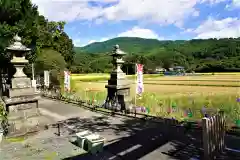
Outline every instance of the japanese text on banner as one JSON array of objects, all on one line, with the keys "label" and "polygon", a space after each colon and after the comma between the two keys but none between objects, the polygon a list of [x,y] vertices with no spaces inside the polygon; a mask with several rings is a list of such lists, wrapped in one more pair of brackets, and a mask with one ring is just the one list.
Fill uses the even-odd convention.
[{"label": "japanese text on banner", "polygon": [[140,95],[144,92],[143,77],[143,65],[141,64],[136,64],[137,72],[137,80],[136,84],[137,82],[136,87],[136,94]]},{"label": "japanese text on banner", "polygon": [[50,82],[49,77],[49,71],[44,71],[44,85],[47,87],[49,87],[49,82],[50,84],[49,80]]},{"label": "japanese text on banner", "polygon": [[72,74],[68,71],[64,71],[64,87],[65,91],[69,92],[70,90],[70,74]]}]

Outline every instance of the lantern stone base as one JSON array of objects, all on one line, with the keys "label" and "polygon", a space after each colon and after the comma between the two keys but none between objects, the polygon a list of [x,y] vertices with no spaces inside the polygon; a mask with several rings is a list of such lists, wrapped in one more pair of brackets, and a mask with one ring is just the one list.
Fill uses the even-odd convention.
[{"label": "lantern stone base", "polygon": [[12,87],[13,89],[18,88],[28,88],[32,87],[31,83],[31,79],[26,77],[19,77],[15,78],[12,78],[11,82],[12,80]]},{"label": "lantern stone base", "polygon": [[108,109],[116,111],[125,111],[127,114],[132,108],[130,93],[130,81],[126,78],[126,74],[124,73],[120,70],[113,70],[113,72],[112,72],[109,80],[108,81],[108,85],[105,86],[105,89],[106,87],[108,92],[107,97],[105,103],[103,106]]},{"label": "lantern stone base", "polygon": [[32,88],[27,88],[13,89],[9,89],[9,97],[12,98],[19,96],[23,96],[34,95],[35,93],[35,89],[31,87]]},{"label": "lantern stone base", "polygon": [[3,97],[3,102],[5,103],[5,107],[8,114],[7,119],[8,117],[8,127],[7,136],[11,136],[25,134],[28,132],[38,129],[39,128],[35,126],[38,126],[41,122],[40,120],[42,117],[39,112],[38,107],[38,100],[41,98],[39,93],[36,93],[34,88],[32,87],[31,86],[31,79],[26,77],[18,77],[12,79],[12,88],[9,89],[9,96],[7,97],[8,96]]},{"label": "lantern stone base", "polygon": [[126,112],[130,111],[132,107],[131,103],[130,94],[130,87],[126,86],[125,87],[123,86],[119,87],[121,86],[110,85],[106,85],[107,90],[108,88],[108,93],[106,101],[104,105],[105,108],[117,111],[126,111]]},{"label": "lantern stone base", "polygon": [[5,103],[5,107],[8,114],[7,116],[8,122],[8,127],[7,136],[12,136],[20,134],[26,134],[31,131],[35,130],[37,125],[38,126],[41,122],[41,118],[42,118],[39,112],[38,105],[38,101],[41,95],[37,94],[32,94],[32,95],[13,97],[3,97],[3,102]]},{"label": "lantern stone base", "polygon": [[9,88],[9,97],[11,98],[21,96],[35,95],[35,88],[32,87],[32,83],[30,78],[26,77],[15,77],[17,78],[12,78],[12,86],[10,90]]}]

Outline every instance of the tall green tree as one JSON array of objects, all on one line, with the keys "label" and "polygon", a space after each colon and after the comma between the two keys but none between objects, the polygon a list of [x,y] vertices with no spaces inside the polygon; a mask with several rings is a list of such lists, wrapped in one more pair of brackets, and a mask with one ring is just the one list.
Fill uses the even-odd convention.
[{"label": "tall green tree", "polygon": [[[60,53],[64,58],[69,67],[73,63],[73,59],[74,53],[72,41],[67,35],[64,31],[65,22],[59,21],[61,22],[53,22],[49,21],[43,16],[39,15],[37,6],[32,4],[30,0],[0,0],[0,54],[1,52],[0,58],[1,64],[0,68],[10,68],[9,60],[10,60],[9,54],[6,53],[5,49],[12,41],[13,36],[18,33],[18,35],[22,37],[22,43],[33,50],[27,55],[27,59],[32,63],[36,60],[36,58],[42,54],[41,50],[45,48],[49,48],[50,49],[55,50]],[[5,65],[8,64],[9,66]]]}]

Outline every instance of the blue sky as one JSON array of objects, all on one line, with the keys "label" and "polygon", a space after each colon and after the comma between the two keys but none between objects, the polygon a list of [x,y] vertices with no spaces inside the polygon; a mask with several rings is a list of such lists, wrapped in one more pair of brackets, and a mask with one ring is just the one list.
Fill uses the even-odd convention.
[{"label": "blue sky", "polygon": [[73,40],[75,46],[83,46],[96,41],[104,41],[116,37],[133,37],[152,38],[162,40],[190,39],[197,38],[205,39],[210,38],[240,37],[240,0],[32,0],[33,3],[38,5],[40,14],[42,14],[50,20],[59,21],[66,21],[65,30]]}]

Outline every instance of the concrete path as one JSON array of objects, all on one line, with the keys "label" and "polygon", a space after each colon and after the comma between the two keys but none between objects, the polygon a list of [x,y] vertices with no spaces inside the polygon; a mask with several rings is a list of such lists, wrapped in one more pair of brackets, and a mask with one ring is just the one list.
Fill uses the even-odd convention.
[{"label": "concrete path", "polygon": [[63,102],[46,99],[42,99],[39,104],[40,110],[45,115],[53,117],[56,121],[60,121],[67,120],[65,121],[69,128],[76,129],[80,131],[88,129],[94,132],[100,133],[102,135],[106,138],[108,142],[112,142],[120,138],[129,136],[137,132],[146,128],[155,127],[156,124],[146,121],[138,120],[130,118],[118,116],[113,117],[109,115],[105,115],[100,113],[93,112],[89,110],[84,109],[75,105],[68,104]]},{"label": "concrete path", "polygon": [[[106,146],[103,153],[102,153],[97,156],[85,155],[80,157],[78,156],[74,159],[107,159],[114,159],[114,160],[130,158],[133,159],[149,159],[156,160],[161,157],[162,160],[166,159],[176,159],[161,153],[161,150],[165,150],[175,148],[163,135],[162,129],[156,128],[157,124],[146,121],[138,120],[130,118],[122,117],[114,117],[107,115],[102,114],[89,111],[79,107],[61,102],[47,99],[42,99],[39,104],[41,110],[43,114],[51,115],[58,120],[69,119],[65,121],[68,125],[69,128],[77,129],[79,131],[88,129],[99,134],[107,139]],[[139,144],[139,139],[145,140],[145,142],[140,142],[143,144]],[[135,150],[136,151],[144,153],[144,154],[136,154]],[[152,145],[154,141],[156,142],[160,142],[161,148],[159,143]],[[145,153],[147,151],[153,153]],[[154,149],[159,151],[154,151],[153,147]]]},{"label": "concrete path", "polygon": [[[101,160],[116,160],[129,159],[134,160],[138,159],[145,160],[162,160],[181,159],[186,160],[193,157],[198,158],[202,153],[199,140],[202,134],[197,131],[193,133],[184,133],[182,128],[170,127],[163,124],[123,117],[114,117],[98,113],[92,112],[76,106],[57,101],[46,99],[42,99],[39,103],[40,111],[44,114],[53,118],[55,122],[60,120],[64,120],[66,125],[63,130],[70,128],[80,131],[88,129],[99,134],[107,139],[107,141],[103,152],[97,155],[82,154],[72,157],[74,156],[67,155],[56,158],[56,159],[71,160]],[[69,143],[65,140],[62,140],[62,143]],[[54,132],[50,130],[47,135]],[[34,159],[38,159],[35,154]],[[41,137],[41,133],[37,136]],[[69,144],[65,144],[70,148]],[[52,133],[50,137],[54,135]],[[64,148],[60,149],[64,151]],[[48,147],[44,147],[46,148],[51,149]]]}]

